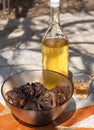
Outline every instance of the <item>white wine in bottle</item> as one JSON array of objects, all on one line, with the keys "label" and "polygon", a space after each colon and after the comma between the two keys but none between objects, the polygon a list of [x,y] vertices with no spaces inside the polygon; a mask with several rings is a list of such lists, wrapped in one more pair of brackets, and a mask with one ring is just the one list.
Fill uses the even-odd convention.
[{"label": "white wine in bottle", "polygon": [[50,20],[50,24],[46,32],[43,37],[42,42],[42,63],[43,69],[52,70],[63,74],[67,76],[68,76],[68,63],[69,51],[69,47],[68,42],[64,34],[63,33],[60,23],[59,16],[59,9],[60,1],[58,0],[50,0],[51,14]]}]

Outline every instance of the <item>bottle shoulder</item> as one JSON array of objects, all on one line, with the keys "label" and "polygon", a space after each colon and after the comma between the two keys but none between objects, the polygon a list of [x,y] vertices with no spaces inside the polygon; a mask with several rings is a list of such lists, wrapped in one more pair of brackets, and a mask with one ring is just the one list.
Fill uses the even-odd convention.
[{"label": "bottle shoulder", "polygon": [[68,42],[65,38],[61,37],[57,37],[53,38],[55,37],[51,38],[53,37],[45,39],[44,40],[42,43],[42,45],[49,47],[56,48],[61,47],[68,46]]},{"label": "bottle shoulder", "polygon": [[57,37],[65,39],[67,40],[67,39],[62,30],[62,27],[58,25],[50,25],[47,29],[44,35],[43,36],[43,40],[42,38],[43,42],[45,39],[54,38],[59,38]]}]

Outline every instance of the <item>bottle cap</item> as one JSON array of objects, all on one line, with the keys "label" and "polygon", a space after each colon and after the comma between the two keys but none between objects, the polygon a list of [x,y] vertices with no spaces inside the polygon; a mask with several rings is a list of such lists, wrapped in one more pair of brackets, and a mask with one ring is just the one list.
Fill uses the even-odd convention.
[{"label": "bottle cap", "polygon": [[60,0],[50,0],[50,6],[53,7],[59,7],[60,3]]}]

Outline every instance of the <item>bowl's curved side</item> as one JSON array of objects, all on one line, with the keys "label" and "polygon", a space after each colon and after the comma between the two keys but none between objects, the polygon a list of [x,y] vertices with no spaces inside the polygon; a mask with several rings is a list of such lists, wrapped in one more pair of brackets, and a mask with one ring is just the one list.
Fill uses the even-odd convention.
[{"label": "bowl's curved side", "polygon": [[[66,77],[58,73],[52,71],[48,71],[32,70],[34,71],[30,71],[22,72],[11,77],[7,80],[6,80],[2,86],[1,91],[2,94],[5,101],[10,109],[12,113],[16,118],[16,119],[31,125],[37,126],[41,126],[46,125],[50,123],[63,113],[66,108],[68,105],[70,101],[73,94],[73,86],[70,80]],[[48,81],[52,83],[51,84],[51,85],[61,82],[59,83],[64,82],[68,84],[69,84],[71,92],[71,93],[68,99],[65,103],[50,110],[42,111],[25,110],[17,107],[8,102],[5,96],[6,92],[7,92],[12,89],[21,85],[26,84],[26,82],[37,82],[35,81],[40,81],[45,82],[48,86],[50,83],[46,82]],[[49,78],[50,77],[52,78]]]},{"label": "bowl's curved side", "polygon": [[6,102],[11,111],[11,112],[14,116],[16,120],[27,124],[27,125],[36,126],[42,126],[50,124],[52,122],[61,115],[69,104],[71,99],[62,105],[54,108],[50,110],[44,111],[39,111],[25,110],[21,109],[9,104],[10,103]]}]

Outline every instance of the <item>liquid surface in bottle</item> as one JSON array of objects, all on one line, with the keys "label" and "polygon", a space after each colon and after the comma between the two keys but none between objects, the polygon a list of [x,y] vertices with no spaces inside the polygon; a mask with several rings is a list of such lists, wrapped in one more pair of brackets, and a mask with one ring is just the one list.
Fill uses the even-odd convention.
[{"label": "liquid surface in bottle", "polygon": [[63,38],[53,38],[49,39],[44,40],[43,44],[42,42],[42,54],[43,52],[42,56],[42,60],[43,68],[46,69],[56,71],[61,73],[67,76],[68,76],[68,44],[67,40],[66,40]]}]

